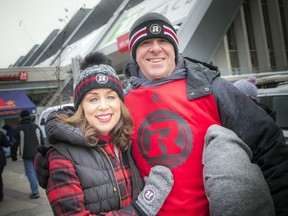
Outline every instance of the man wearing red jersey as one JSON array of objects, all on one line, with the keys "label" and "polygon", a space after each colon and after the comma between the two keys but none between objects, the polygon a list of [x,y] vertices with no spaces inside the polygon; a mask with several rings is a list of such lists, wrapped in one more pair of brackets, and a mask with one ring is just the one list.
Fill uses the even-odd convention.
[{"label": "man wearing red jersey", "polygon": [[[250,148],[253,154],[251,161],[259,165],[271,191],[277,215],[287,215],[288,175],[288,147],[284,141],[283,133],[271,118],[267,117],[266,113],[224,79],[220,78],[220,74],[216,67],[191,59],[183,57],[178,51],[178,40],[176,32],[169,20],[161,14],[155,13],[148,13],[137,20],[130,29],[129,44],[130,53],[133,59],[128,63],[125,73],[130,79],[130,83],[126,90],[125,102],[134,120],[134,132],[132,138],[132,152],[142,176],[147,176],[151,167],[157,164],[164,165],[170,168],[173,174],[175,182],[171,192],[158,215],[209,215],[208,200],[205,193],[203,182],[203,173],[202,156],[206,131],[212,124],[221,125],[235,132]],[[237,215],[236,211],[230,215]]]}]

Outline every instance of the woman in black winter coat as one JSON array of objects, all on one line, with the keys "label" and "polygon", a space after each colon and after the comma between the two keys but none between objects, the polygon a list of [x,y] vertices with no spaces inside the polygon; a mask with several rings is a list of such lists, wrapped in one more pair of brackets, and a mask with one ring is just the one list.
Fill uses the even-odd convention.
[{"label": "woman in black winter coat", "polygon": [[126,216],[147,215],[151,216],[157,214],[173,186],[173,177],[171,171],[163,166],[154,166],[146,180],[144,188],[141,176],[129,153],[130,141],[133,125],[132,119],[124,104],[124,95],[121,83],[115,71],[110,65],[110,59],[102,53],[95,52],[87,56],[81,64],[82,70],[77,79],[74,94],[74,103],[75,113],[69,117],[68,113],[60,111],[51,113],[48,117],[45,127],[50,147],[47,153],[50,175],[47,186],[46,193],[52,209],[55,215],[113,215]]}]

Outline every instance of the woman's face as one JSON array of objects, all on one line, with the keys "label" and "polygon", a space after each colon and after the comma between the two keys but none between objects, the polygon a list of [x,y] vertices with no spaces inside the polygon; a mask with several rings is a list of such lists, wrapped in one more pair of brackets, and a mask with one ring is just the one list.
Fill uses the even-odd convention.
[{"label": "woman's face", "polygon": [[101,89],[93,89],[86,93],[82,101],[84,113],[85,117],[91,126],[95,128],[99,134],[104,136],[108,135],[118,122],[121,116],[121,100],[118,95],[114,90],[107,88],[103,88]]}]

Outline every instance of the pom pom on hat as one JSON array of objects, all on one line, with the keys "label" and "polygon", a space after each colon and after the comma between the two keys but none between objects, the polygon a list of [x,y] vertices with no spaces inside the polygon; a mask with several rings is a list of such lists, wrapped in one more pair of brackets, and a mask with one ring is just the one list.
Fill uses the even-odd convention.
[{"label": "pom pom on hat", "polygon": [[233,85],[237,88],[242,92],[248,96],[254,99],[256,99],[257,95],[257,89],[256,85],[257,81],[255,76],[251,76],[246,79],[242,79],[235,82]]},{"label": "pom pom on hat", "polygon": [[[88,67],[81,71],[77,78],[76,85],[74,92],[74,104],[75,110],[77,110],[82,100],[86,93],[93,89],[104,88],[109,88],[115,91],[118,95],[121,100],[124,101],[124,93],[123,88],[118,76],[113,68],[109,64],[108,66],[109,61],[106,61],[108,57],[101,53],[97,52],[89,55],[84,59],[85,63],[88,63]],[[92,62],[94,58],[94,63]]]},{"label": "pom pom on hat", "polygon": [[177,36],[176,31],[171,23],[166,17],[161,14],[154,12],[150,12],[140,17],[139,19],[135,21],[130,30],[129,43],[129,48],[131,55],[134,60],[136,60],[136,50],[140,43],[145,40],[147,39],[154,38],[161,38],[166,39],[173,45],[176,57],[178,54],[178,40]]},{"label": "pom pom on hat", "polygon": [[255,76],[250,76],[247,78],[247,82],[248,81],[256,86],[257,81]]}]

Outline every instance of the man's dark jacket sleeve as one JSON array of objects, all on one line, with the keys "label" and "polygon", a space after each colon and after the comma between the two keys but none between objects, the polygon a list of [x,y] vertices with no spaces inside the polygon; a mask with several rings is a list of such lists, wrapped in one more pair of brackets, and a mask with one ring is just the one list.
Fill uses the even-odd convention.
[{"label": "man's dark jacket sleeve", "polygon": [[275,122],[263,109],[258,106],[250,99],[231,84],[220,78],[216,78],[212,85],[212,92],[217,102],[221,120],[223,126],[232,130],[250,147],[253,153],[252,163],[253,162],[259,165],[267,182],[273,198],[277,215],[288,215],[288,146],[285,142],[282,130],[277,126]]}]

